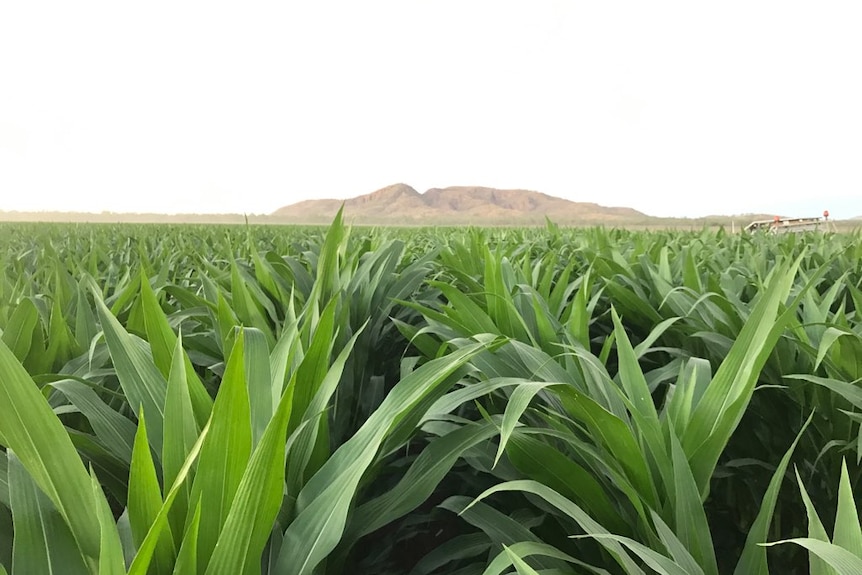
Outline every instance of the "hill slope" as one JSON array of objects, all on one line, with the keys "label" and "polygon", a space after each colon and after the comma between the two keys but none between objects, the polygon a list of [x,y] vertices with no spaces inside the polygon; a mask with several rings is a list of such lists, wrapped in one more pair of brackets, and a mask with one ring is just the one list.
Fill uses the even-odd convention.
[{"label": "hill slope", "polygon": [[649,219],[645,214],[629,208],[607,207],[593,203],[575,202],[533,191],[513,189],[500,189],[472,186],[460,186],[431,189],[422,194],[406,184],[394,184],[371,193],[346,200],[309,200],[281,208],[272,214],[276,218],[305,223],[324,223],[329,222],[343,202],[345,209],[345,217],[358,223],[388,224],[461,224],[465,223],[486,224],[518,224],[541,223],[547,215],[557,223],[619,223]]}]

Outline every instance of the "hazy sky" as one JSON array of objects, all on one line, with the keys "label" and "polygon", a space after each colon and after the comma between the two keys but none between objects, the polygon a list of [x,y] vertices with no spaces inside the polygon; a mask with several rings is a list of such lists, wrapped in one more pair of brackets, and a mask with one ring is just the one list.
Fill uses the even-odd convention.
[{"label": "hazy sky", "polygon": [[528,188],[580,201],[629,206],[657,215],[759,212],[817,216],[826,207],[837,217],[862,216],[862,5],[860,1],[551,1],[297,1],[264,3],[118,2],[0,2],[0,209],[41,210],[265,213],[300,199],[355,196],[401,181],[421,190],[457,184]]}]

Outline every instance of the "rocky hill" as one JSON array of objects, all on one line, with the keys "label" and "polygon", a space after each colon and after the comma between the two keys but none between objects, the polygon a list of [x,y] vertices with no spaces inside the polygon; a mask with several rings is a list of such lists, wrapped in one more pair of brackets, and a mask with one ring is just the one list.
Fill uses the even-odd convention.
[{"label": "rocky hill", "polygon": [[431,189],[422,194],[407,184],[391,185],[371,193],[346,200],[309,200],[281,208],[271,215],[276,218],[303,223],[328,223],[340,206],[344,205],[346,219],[358,223],[383,224],[532,224],[544,222],[546,216],[560,224],[616,224],[649,220],[649,216],[630,208],[600,206],[594,203],[576,202],[533,191],[514,189],[498,189],[474,186],[461,186]]}]

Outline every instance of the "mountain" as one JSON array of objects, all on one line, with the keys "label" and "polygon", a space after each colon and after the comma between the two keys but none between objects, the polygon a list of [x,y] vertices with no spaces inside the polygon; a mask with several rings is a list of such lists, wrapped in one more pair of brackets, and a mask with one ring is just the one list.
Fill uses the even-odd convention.
[{"label": "mountain", "polygon": [[473,186],[459,186],[429,189],[423,195],[407,184],[398,183],[373,192],[346,200],[308,200],[278,209],[271,216],[284,220],[306,223],[328,223],[343,203],[346,218],[357,223],[380,224],[478,224],[532,224],[544,222],[546,216],[560,224],[610,224],[650,220],[649,216],[630,208],[600,206],[594,203],[576,202],[533,191],[516,189],[501,189]]}]

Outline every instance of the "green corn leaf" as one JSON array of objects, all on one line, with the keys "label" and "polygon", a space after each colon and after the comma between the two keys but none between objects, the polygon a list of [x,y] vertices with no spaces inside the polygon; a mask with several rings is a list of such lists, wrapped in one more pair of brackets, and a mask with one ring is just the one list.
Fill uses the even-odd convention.
[{"label": "green corn leaf", "polygon": [[790,317],[790,312],[786,311],[779,316],[779,307],[788,296],[802,258],[789,262],[774,270],[771,279],[759,302],[754,306],[746,323],[691,416],[691,420],[682,439],[682,445],[692,466],[692,471],[702,494],[706,493],[709,481],[716,464],[752,395],[759,373]]},{"label": "green corn leaf", "polygon": [[30,299],[23,299],[16,307],[8,322],[4,327],[1,339],[19,361],[24,362],[28,355],[39,319],[38,311]]},{"label": "green corn leaf", "polygon": [[200,524],[201,511],[200,502],[195,507],[191,520],[184,534],[181,546],[177,556],[174,568],[173,575],[183,575],[197,573],[197,543]]},{"label": "green corn leaf", "polygon": [[627,476],[647,505],[654,508],[658,507],[658,495],[642,450],[634,438],[632,431],[626,423],[605,409],[593,400],[569,387],[560,386],[555,389],[559,394],[566,411],[573,417],[585,423],[594,437],[606,447],[626,472]]},{"label": "green corn leaf", "polygon": [[[134,446],[129,478],[129,495],[128,502],[129,518],[133,537],[136,544],[140,546],[153,524],[163,504],[162,496],[147,437],[146,417],[141,410]],[[166,526],[155,549],[153,568],[157,573],[171,573],[175,551],[170,527]]]},{"label": "green corn leaf", "polygon": [[243,333],[243,347],[245,362],[245,374],[250,404],[253,438],[253,445],[256,446],[273,416],[274,408],[272,390],[272,377],[270,371],[270,353],[267,340],[260,330],[253,328],[244,328]]},{"label": "green corn leaf", "polygon": [[[528,493],[538,496],[578,523],[591,538],[600,535],[610,535],[604,527],[596,522],[578,506],[555,491],[539,483],[529,480],[517,480],[499,484],[486,490],[476,498],[463,510],[466,511],[482,500],[495,493],[512,491]],[[614,558],[630,575],[644,575],[642,571],[618,542],[612,539],[603,539],[597,539]]]},{"label": "green corn leaf", "polygon": [[[808,538],[815,539],[828,543],[830,542],[827,532],[819,517],[807,491],[804,486],[798,471],[795,469],[797,481],[803,500],[806,510],[808,525]],[[814,552],[809,552],[809,559],[810,575],[835,575],[831,567],[821,559]]]},{"label": "green corn leaf", "polygon": [[792,374],[784,377],[788,379],[803,380],[823,387],[830,390],[844,398],[858,408],[862,409],[862,388],[854,384],[830,378],[825,378],[812,375],[802,374]]},{"label": "green corn leaf", "polygon": [[78,381],[66,379],[50,383],[50,385],[64,394],[72,403],[89,421],[97,437],[111,453],[127,464],[131,463],[133,446],[136,430],[134,423],[107,405],[92,388]]},{"label": "green corn leaf", "polygon": [[[590,537],[602,542],[617,542],[623,545],[630,550],[636,555],[648,566],[653,570],[660,575],[697,575],[703,571],[696,571],[692,572],[684,569],[673,560],[640,543],[629,538],[611,534],[603,533],[605,534],[591,534],[582,537]],[[627,568],[626,573],[632,573],[633,571]]]},{"label": "green corn leaf", "polygon": [[683,543],[661,518],[658,514],[653,511],[652,516],[654,526],[659,537],[675,563],[687,573],[694,575],[702,575],[704,571]]},{"label": "green corn leaf", "polygon": [[[471,502],[470,498],[459,496],[453,496],[443,501],[439,507],[457,514],[466,522],[482,530],[488,538],[498,546],[503,545],[513,545],[524,542],[541,543],[539,537],[515,519],[498,511],[482,502]],[[562,568],[566,566],[565,562],[550,556],[537,556],[533,562],[540,568],[545,569]]]},{"label": "green corn leaf", "polygon": [[297,502],[299,514],[286,531],[277,565],[279,571],[291,575],[308,575],[335,547],[342,537],[349,507],[362,476],[374,460],[377,451],[391,428],[419,402],[471,358],[485,348],[485,344],[475,344],[424,365],[399,382],[380,406],[353,437],[340,447],[309,482],[299,495]]},{"label": "green corn leaf", "polygon": [[268,350],[275,346],[275,340],[272,330],[257,302],[254,301],[247,287],[246,283],[240,275],[238,267],[234,261],[231,266],[231,291],[233,298],[233,310],[237,317],[244,326],[257,328],[264,337],[267,343]]},{"label": "green corn leaf", "polygon": [[504,550],[512,564],[516,568],[518,575],[539,575],[539,573],[523,560],[518,554],[514,552],[508,547],[504,545]]},{"label": "green corn leaf", "polygon": [[111,357],[119,380],[130,406],[142,406],[150,426],[148,433],[149,440],[154,452],[160,455],[162,451],[165,399],[167,383],[155,364],[148,348],[144,342],[128,333],[99,297],[95,293],[98,312]]},{"label": "green corn leaf", "polygon": [[[338,355],[323,378],[315,395],[307,407],[303,424],[309,424],[289,435],[295,445],[288,455],[287,492],[293,494],[299,493],[307,478],[317,471],[328,456],[329,445],[328,424],[326,409],[341,380],[345,366],[354,348],[355,344],[365,327],[364,325],[350,339]],[[284,395],[292,398],[297,386],[298,372],[291,382]],[[314,460],[316,454],[320,461]]]},{"label": "green corn leaf", "polygon": [[133,560],[128,573],[130,575],[144,575],[148,573],[156,546],[168,524],[168,514],[179,491],[186,480],[192,467],[201,451],[202,446],[209,434],[211,421],[206,424],[178,474],[173,484],[164,499],[164,503],[158,513],[151,527]]},{"label": "green corn leaf", "polygon": [[507,545],[503,545],[503,551],[496,556],[482,573],[482,575],[499,575],[513,565],[512,557],[517,557],[521,559],[531,556],[538,556],[549,557],[577,565],[588,571],[601,575],[610,575],[608,571],[586,564],[550,545],[543,543],[527,541]]},{"label": "green corn leaf", "polygon": [[88,474],[66,431],[30,377],[6,345],[0,341],[0,405],[0,435],[5,446],[14,452],[35,483],[48,497],[70,529],[80,551],[89,567],[96,564],[99,554],[101,537],[98,519],[91,513],[95,506]]},{"label": "green corn leaf", "polygon": [[760,544],[766,542],[770,525],[772,519],[781,485],[783,481],[791,458],[803,433],[813,418],[813,411],[800,430],[791,446],[784,455],[774,473],[765,494],[757,517],[748,534],[743,552],[734,571],[734,575],[769,575],[766,551]]},{"label": "green corn leaf", "polygon": [[552,384],[544,382],[526,382],[517,386],[513,391],[506,405],[500,431],[500,441],[494,461],[494,466],[496,466],[505,450],[508,441],[518,422],[534,396],[543,389]]},{"label": "green corn leaf", "polygon": [[483,422],[478,424],[466,425],[432,441],[426,446],[394,488],[382,495],[358,507],[351,516],[349,535],[345,536],[347,541],[352,541],[372,532],[413,510],[430,497],[435,489],[465,451],[490,438],[498,432],[496,428],[491,422]]},{"label": "green corn leaf", "polygon": [[764,545],[770,546],[791,543],[801,546],[818,557],[833,569],[837,575],[857,575],[862,572],[862,560],[850,551],[839,546],[815,539],[805,538],[796,538],[769,543]]},{"label": "green corn leaf", "polygon": [[201,504],[201,521],[198,540],[198,555],[197,560],[199,572],[206,568],[225,523],[235,495],[243,476],[251,454],[252,442],[249,400],[245,379],[244,354],[244,337],[242,329],[237,337],[213,408],[210,433],[203,445],[192,489],[190,501],[192,505]]},{"label": "green corn leaf", "polygon": [[88,349],[90,344],[99,332],[94,313],[87,300],[86,288],[80,283],[77,290],[77,295],[75,317],[75,335],[78,345],[81,349]]},{"label": "green corn leaf", "polygon": [[[182,338],[177,338],[168,379],[165,406],[165,439],[162,454],[162,468],[165,485],[172,485],[192,448],[199,434],[188,386],[189,379],[186,373],[186,359],[182,346]],[[169,521],[176,545],[180,544],[179,538],[182,534],[188,508],[188,500],[190,493],[189,483],[185,483],[179,489],[176,500],[169,515]]]},{"label": "green corn leaf", "polygon": [[206,573],[230,575],[252,571],[259,567],[260,559],[282,502],[285,473],[285,439],[292,406],[292,395],[285,394],[279,404],[261,439],[253,453],[237,489],[223,528],[220,534]]},{"label": "green corn leaf", "polygon": [[[9,490],[8,463],[7,453],[4,451],[0,451],[0,504],[10,507]],[[2,445],[2,441],[0,441],[0,445]]]},{"label": "green corn leaf", "polygon": [[602,486],[589,471],[551,445],[526,434],[516,433],[512,437],[507,449],[507,453],[514,466],[528,478],[546,485],[585,508],[595,518],[609,529],[617,532],[628,530],[626,523],[615,508]]},{"label": "green corn leaf", "polygon": [[718,569],[708,521],[702,504],[699,490],[680,443],[671,427],[669,435],[671,445],[674,483],[673,500],[675,511],[675,533],[698,563],[706,575],[718,575]]},{"label": "green corn leaf", "polygon": [[335,334],[335,314],[338,300],[333,299],[326,307],[321,315],[307,351],[295,375],[296,382],[294,394],[294,405],[289,428],[289,432],[295,430],[304,417],[308,407],[318,390],[330,366],[330,355],[334,344]]},{"label": "green corn leaf", "polygon": [[[168,377],[173,366],[178,337],[172,330],[164,313],[161,308],[149,282],[142,272],[141,282],[141,304],[148,342],[152,351],[153,360],[164,378]],[[208,419],[212,408],[212,400],[195,372],[189,359],[184,356],[185,372],[188,382],[188,386],[198,426],[202,426]]]},{"label": "green corn leaf", "polygon": [[488,554],[492,543],[484,533],[476,533],[454,537],[440,544],[416,563],[409,575],[428,575],[433,572],[442,572],[438,570],[450,562]]},{"label": "green corn leaf", "polygon": [[862,526],[860,526],[858,514],[852,490],[852,486],[846,465],[846,461],[842,459],[841,475],[839,485],[836,517],[832,543],[847,550],[862,560]]},{"label": "green corn leaf", "polygon": [[13,452],[8,452],[11,508],[15,530],[13,543],[12,568],[14,573],[79,574],[86,574],[88,571],[71,531],[48,497],[42,493]]},{"label": "green corn leaf", "polygon": [[[99,567],[99,575],[125,575],[125,569],[123,549],[119,532],[112,513],[95,473],[91,468],[93,496],[97,506],[96,512],[98,516],[101,532]],[[61,572],[67,573],[65,567]]]}]

